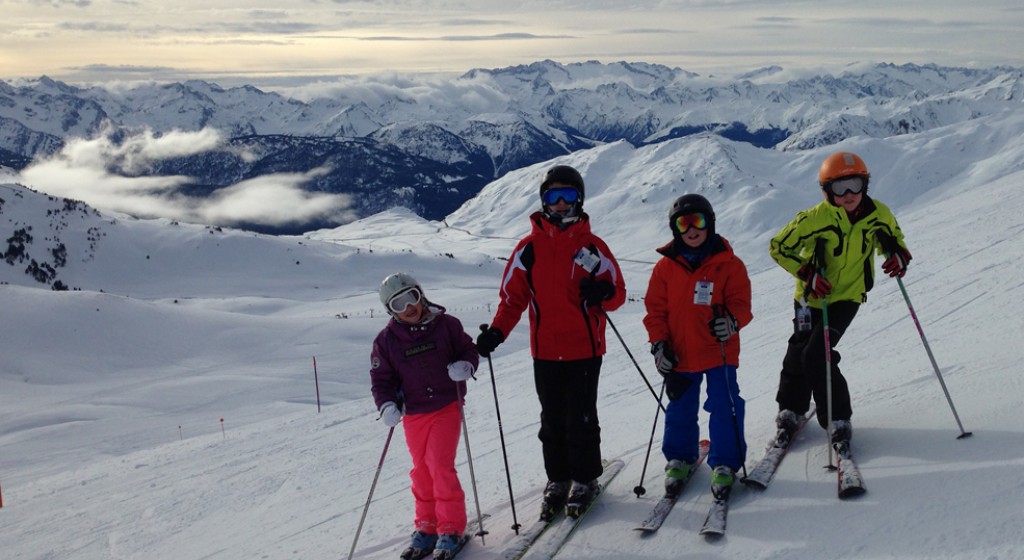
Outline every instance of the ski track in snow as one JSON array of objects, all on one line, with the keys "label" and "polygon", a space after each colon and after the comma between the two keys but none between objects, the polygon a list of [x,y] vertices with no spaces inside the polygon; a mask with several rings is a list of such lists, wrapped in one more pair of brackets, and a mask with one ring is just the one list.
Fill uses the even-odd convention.
[{"label": "ski track in snow", "polygon": [[[52,292],[13,282],[0,286],[6,310],[0,333],[5,359],[0,369],[0,551],[12,559],[334,559],[347,557],[387,437],[369,397],[367,362],[370,341],[384,324],[374,287],[390,271],[411,270],[434,301],[446,305],[472,335],[491,317],[503,260],[525,228],[526,205],[509,207],[505,219],[474,211],[496,190],[531,198],[533,169],[501,179],[452,217],[457,227],[497,237],[484,239],[444,229],[401,239],[423,223],[400,212],[301,238],[267,238],[229,232],[218,234],[138,220],[109,224],[94,260],[70,284],[92,286],[80,292]],[[944,558],[1010,560],[1024,550],[1019,503],[1024,462],[1022,307],[1021,255],[1024,173],[1020,164],[991,157],[958,175],[966,190],[928,180],[901,185],[903,205],[894,207],[914,256],[905,284],[961,419],[973,437],[958,441],[959,431],[895,281],[882,276],[839,347],[854,401],[854,449],[869,492],[860,498],[838,501],[823,431],[811,421],[764,492],[738,487],[730,509],[727,536],[711,544],[696,534],[710,502],[710,470],[699,471],[657,535],[643,539],[632,530],[661,494],[660,421],[644,479],[640,479],[655,409],[653,398],[613,331],[609,330],[599,406],[605,455],[622,457],[627,464],[558,558],[602,559]],[[790,326],[792,279],[767,261],[764,231],[740,231],[745,220],[781,226],[798,208],[815,202],[807,184],[814,171],[809,163],[788,172],[804,178],[783,197],[763,199],[760,208],[719,191],[719,231],[735,241],[753,276],[755,320],[744,332],[739,382],[747,404],[746,436],[753,463],[772,434],[777,376]],[[492,359],[519,524],[534,520],[544,482],[525,318]],[[514,535],[490,374],[485,360],[470,387],[466,408],[481,508],[488,514],[486,546],[475,538],[459,559],[493,560]],[[637,258],[623,265],[630,294],[642,295],[656,247],[666,240],[660,218],[675,192],[632,209],[612,178],[595,178],[588,202],[597,230],[617,253]],[[395,559],[411,532],[412,509],[404,435],[396,429],[355,554],[365,560]],[[649,380],[659,382],[647,350],[643,304],[636,300],[611,316]],[[618,145],[558,160],[629,175],[638,152]],[[915,146],[944,141],[938,132],[881,146],[874,140],[851,139],[842,147],[873,156],[889,149],[912,155]],[[132,260],[112,269],[106,250],[133,244],[165,247],[148,265]],[[249,251],[230,272],[210,273],[204,253],[216,241],[219,252]],[[457,460],[471,518],[477,516],[463,447]],[[892,189],[879,169],[873,193],[885,202]],[[23,204],[45,205],[28,195],[8,199],[5,217]],[[322,410],[317,414],[311,357],[317,358]],[[666,166],[685,142],[660,147]],[[647,162],[646,177],[657,182],[657,171]],[[648,493],[638,500],[632,489],[640,483]],[[368,311],[347,320],[337,314]],[[951,149],[940,157],[966,157]],[[292,251],[304,251],[300,267]]]}]

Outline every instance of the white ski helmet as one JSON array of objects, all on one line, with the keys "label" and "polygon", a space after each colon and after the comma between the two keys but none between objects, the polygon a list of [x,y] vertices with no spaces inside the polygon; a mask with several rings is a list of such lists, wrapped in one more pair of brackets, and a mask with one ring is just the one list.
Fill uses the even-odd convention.
[{"label": "white ski helmet", "polygon": [[416,289],[423,296],[423,291],[420,285],[411,275],[402,272],[389,275],[382,282],[379,289],[379,294],[381,302],[390,313],[389,302],[397,295],[411,289]]}]

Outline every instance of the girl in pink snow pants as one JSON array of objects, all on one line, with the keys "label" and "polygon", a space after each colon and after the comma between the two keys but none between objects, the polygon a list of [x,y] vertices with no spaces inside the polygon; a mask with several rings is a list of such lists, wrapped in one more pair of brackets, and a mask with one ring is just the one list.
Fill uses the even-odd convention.
[{"label": "girl in pink snow pants", "polygon": [[466,379],[470,378],[478,365],[479,357],[473,341],[456,318],[446,314],[444,308],[427,301],[420,286],[409,274],[397,273],[386,277],[380,288],[380,298],[392,318],[374,341],[371,356],[371,391],[384,423],[392,428],[402,422],[413,466],[410,472],[411,488],[415,501],[415,529],[410,546],[402,556],[419,558],[433,550],[435,558],[445,558],[448,551],[453,551],[467,524],[465,496],[456,472],[455,463],[462,419],[460,402],[466,390]]}]

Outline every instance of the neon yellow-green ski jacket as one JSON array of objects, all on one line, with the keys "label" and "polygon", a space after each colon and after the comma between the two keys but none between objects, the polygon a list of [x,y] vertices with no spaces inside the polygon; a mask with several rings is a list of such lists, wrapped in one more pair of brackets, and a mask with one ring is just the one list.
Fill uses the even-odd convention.
[{"label": "neon yellow-green ski jacket", "polygon": [[[881,232],[895,238],[901,247],[905,247],[904,238],[895,218],[887,206],[865,195],[862,216],[852,224],[845,210],[824,200],[817,205],[801,212],[771,239],[769,251],[773,259],[795,277],[802,266],[810,262],[819,239],[824,240],[824,276],[833,286],[827,301],[851,301],[862,303],[873,286],[874,278],[874,253],[883,254],[877,233]],[[805,293],[805,282],[797,278],[795,296],[798,301]],[[821,308],[821,299],[808,295],[808,302],[812,307]]]}]

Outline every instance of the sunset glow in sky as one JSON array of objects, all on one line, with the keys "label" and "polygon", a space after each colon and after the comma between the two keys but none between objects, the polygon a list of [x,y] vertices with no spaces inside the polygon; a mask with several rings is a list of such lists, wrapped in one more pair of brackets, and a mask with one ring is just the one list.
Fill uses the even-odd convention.
[{"label": "sunset glow in sky", "polygon": [[1024,29],[1024,9],[1018,0],[937,0],[838,2],[833,1],[703,0],[566,0],[510,2],[503,0],[301,0],[289,3],[233,0],[158,2],[151,0],[0,0],[0,79],[50,77],[74,83],[131,80],[177,81],[194,78],[230,85],[241,83],[291,85],[343,75],[359,75],[393,71],[460,73],[473,68],[496,68],[548,59],[564,63],[591,60],[659,63],[701,73],[746,71],[772,64],[833,69],[852,62],[932,63],[948,66],[1024,66],[1021,33]]}]

